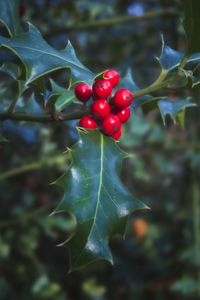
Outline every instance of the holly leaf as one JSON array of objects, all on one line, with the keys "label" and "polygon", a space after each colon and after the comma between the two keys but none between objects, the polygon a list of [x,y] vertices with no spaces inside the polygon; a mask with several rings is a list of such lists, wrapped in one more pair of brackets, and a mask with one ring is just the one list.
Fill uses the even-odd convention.
[{"label": "holly leaf", "polygon": [[62,87],[57,84],[52,80],[49,82],[51,82],[52,92],[56,94],[58,96],[55,102],[55,105],[56,111],[61,111],[65,108],[70,104],[75,103],[81,104],[81,102],[77,100],[76,96],[75,98],[74,90],[72,89],[67,89],[67,87],[65,88]]},{"label": "holly leaf", "polygon": [[200,34],[200,20],[199,16],[200,6],[200,1],[194,0],[182,0],[183,4],[184,12],[184,19],[183,23],[187,38],[187,50],[188,54],[192,54],[198,52],[200,52],[200,39],[198,38]]},{"label": "holly leaf", "polygon": [[[162,48],[161,53],[159,57],[157,57],[157,59],[161,67],[163,73],[164,71],[167,75],[170,71],[173,71],[177,69],[180,64],[180,63],[184,56],[184,53],[171,48],[167,44],[166,46],[164,40],[163,36],[161,36],[162,40]],[[200,53],[196,53],[189,56],[185,68],[187,70],[192,70],[193,66],[200,62]]]},{"label": "holly leaf", "polygon": [[84,77],[84,81],[90,84],[92,83],[94,77],[95,77],[93,73],[82,64],[78,59],[75,53],[74,49],[69,41],[65,49],[61,50],[57,50],[50,46],[43,38],[38,29],[29,23],[29,27],[28,31],[18,35],[18,36],[12,38],[8,38],[0,36],[0,46],[9,49],[21,59],[24,64],[26,73],[26,77],[25,79],[28,85],[31,81],[32,82],[38,78],[56,70],[68,68],[71,70],[72,77],[72,81],[81,81]]},{"label": "holly leaf", "polygon": [[184,122],[185,112],[186,108],[191,107],[195,107],[196,105],[195,103],[191,103],[188,99],[175,100],[177,101],[167,99],[165,100],[160,100],[158,103],[158,107],[160,111],[161,115],[164,125],[166,125],[166,119],[167,115],[169,115],[175,124],[176,122],[182,127],[184,126]]},{"label": "holly leaf", "polygon": [[19,78],[20,74],[20,70],[19,66],[18,66],[15,64],[11,62],[5,62],[0,68],[0,72],[6,73],[8,75],[15,80],[17,80]]},{"label": "holly leaf", "polygon": [[20,24],[19,11],[19,1],[17,0],[1,0],[0,3],[0,22],[2,22],[6,27],[10,36],[15,36],[22,32],[23,32],[23,30]]},{"label": "holly leaf", "polygon": [[121,160],[127,156],[117,145],[115,141],[95,130],[83,131],[79,131],[79,141],[72,147],[71,152],[73,163],[71,169],[63,174],[56,182],[64,191],[64,195],[62,200],[56,209],[53,214],[66,211],[70,211],[75,216],[77,224],[76,230],[70,240],[66,241],[69,250],[70,256],[70,270],[74,270],[94,261],[101,259],[113,262],[112,254],[109,245],[109,237],[117,233],[124,234],[128,217],[131,212],[137,209],[147,208],[143,203],[133,198],[129,191],[123,185],[120,179]]},{"label": "holly leaf", "polygon": [[78,103],[79,105],[81,104],[79,100],[79,104],[74,94],[74,91],[72,90],[67,90],[69,91],[65,91],[63,94],[59,95],[59,96],[55,104],[56,109],[57,111],[61,111],[65,108],[70,104],[74,103]]},{"label": "holly leaf", "polygon": [[149,113],[150,111],[158,108],[161,114],[162,120],[163,120],[163,124],[166,125],[166,117],[169,115],[174,123],[178,123],[179,126],[183,128],[184,127],[185,113],[186,109],[190,107],[194,107],[197,105],[194,103],[190,102],[190,100],[186,99],[177,100],[173,100],[166,97],[163,97],[163,99],[151,99],[143,104],[141,108],[145,114]]},{"label": "holly leaf", "polygon": [[169,71],[174,69],[177,68],[181,61],[184,55],[182,52],[178,51],[177,51],[166,45],[165,44],[163,36],[162,38],[162,48],[160,56],[161,57],[157,57],[157,59],[160,64],[162,70],[166,70]]},{"label": "holly leaf", "polygon": [[73,104],[77,104],[81,105],[81,102],[76,99],[73,89],[70,89],[64,88],[59,85],[52,80],[50,80],[51,86],[51,91],[47,89],[43,92],[44,95],[45,109],[48,111],[56,113],[56,112],[60,112],[68,106],[68,105]]},{"label": "holly leaf", "polygon": [[32,113],[33,114],[41,115],[43,112],[42,108],[40,106],[36,100],[35,95],[33,94],[27,99],[22,98],[24,97],[20,97],[17,102],[15,110],[17,112],[22,112],[28,114]]}]

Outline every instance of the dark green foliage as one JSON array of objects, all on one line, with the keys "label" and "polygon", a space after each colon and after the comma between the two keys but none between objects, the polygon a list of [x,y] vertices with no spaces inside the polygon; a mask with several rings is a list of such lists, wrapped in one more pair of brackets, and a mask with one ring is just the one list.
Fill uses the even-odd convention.
[{"label": "dark green foliage", "polygon": [[25,79],[27,84],[35,80],[39,77],[43,76],[53,71],[66,68],[71,68],[72,78],[74,81],[83,80],[83,77],[86,82],[91,82],[94,77],[92,73],[80,63],[76,56],[73,48],[70,41],[64,50],[60,51],[54,49],[48,45],[42,37],[40,33],[33,25],[29,24],[28,31],[20,34],[15,37],[11,38],[0,37],[0,45],[9,49],[15,53],[23,62],[25,66]]},{"label": "dark green foliage", "polygon": [[[199,220],[199,172],[200,162],[198,138],[200,133],[198,107],[187,109],[199,102],[199,41],[195,36],[199,35],[198,1],[185,1],[185,27],[188,39],[188,58],[179,70],[179,66],[184,57],[183,34],[180,30],[180,19],[177,15],[181,10],[176,1],[155,1],[157,7],[151,6],[151,1],[134,1],[133,5],[128,1],[57,1],[23,1],[28,6],[25,16],[19,19],[19,1],[0,1],[0,17],[2,25],[0,29],[0,61],[0,118],[6,112],[19,118],[17,123],[6,119],[0,125],[0,188],[1,192],[0,227],[0,300],[21,299],[19,300],[114,299],[195,300],[199,298],[200,225]],[[119,148],[114,141],[98,132],[81,132],[78,137],[76,127],[78,122],[74,120],[66,122],[62,120],[63,116],[85,110],[83,104],[78,104],[73,92],[75,81],[87,81],[90,85],[96,74],[108,68],[116,67],[122,75],[121,86],[134,91],[135,98],[130,121],[124,126]],[[135,3],[143,10],[155,10],[155,16],[144,21],[99,28],[95,27],[96,20],[132,13]],[[47,118],[51,123],[24,122],[23,117]],[[75,31],[77,23],[93,23],[93,29]],[[158,17],[157,12],[161,8],[165,13],[169,7],[175,14]],[[55,178],[64,191],[63,199],[58,206],[63,191],[50,184]],[[152,210],[134,211],[145,206],[134,198],[143,200]],[[124,153],[121,148],[130,154],[123,162],[121,173],[121,163]],[[87,267],[67,275],[67,271],[76,269],[87,264]],[[126,239],[114,233],[123,234],[126,226]],[[160,31],[164,37],[161,46]],[[110,260],[113,265],[101,261]],[[67,41],[69,37],[74,47]],[[68,246],[70,257],[66,254]],[[60,243],[63,247],[55,247]]]},{"label": "dark green foliage", "polygon": [[133,210],[145,208],[145,205],[133,198],[123,185],[119,177],[122,159],[126,157],[126,153],[122,152],[113,140],[95,130],[83,132],[79,130],[79,141],[70,149],[73,164],[70,170],[65,173],[56,182],[64,191],[64,196],[54,213],[64,212],[67,211],[73,213],[76,218],[77,225],[75,233],[67,244],[70,254],[70,269],[74,270],[96,260],[101,259],[107,260],[113,263],[113,259],[109,246],[109,238],[114,234],[119,234],[124,235],[128,216]]}]

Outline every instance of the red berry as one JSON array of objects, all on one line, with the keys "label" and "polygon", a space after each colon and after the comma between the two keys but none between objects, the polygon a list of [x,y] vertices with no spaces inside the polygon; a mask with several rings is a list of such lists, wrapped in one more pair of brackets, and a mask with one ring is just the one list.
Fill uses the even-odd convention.
[{"label": "red berry", "polygon": [[92,91],[89,85],[88,85],[84,83],[80,83],[75,86],[75,94],[78,100],[82,101],[83,102],[87,102],[92,95]]},{"label": "red berry", "polygon": [[109,103],[105,100],[97,100],[92,104],[91,109],[91,111],[93,115],[97,118],[102,119],[106,118],[110,113],[110,107]]},{"label": "red berry", "polygon": [[113,114],[108,115],[103,121],[102,124],[102,130],[107,134],[112,136],[114,134],[121,129],[121,122],[119,118],[115,115]]},{"label": "red berry", "polygon": [[116,117],[117,115],[120,120],[122,124],[123,123],[124,123],[128,121],[130,117],[131,112],[129,108],[127,107],[117,112],[116,113]]},{"label": "red berry", "polygon": [[80,119],[79,126],[85,128],[93,128],[93,129],[97,128],[97,124],[95,120],[91,117],[86,115],[87,116],[84,116]]},{"label": "red berry", "polygon": [[103,75],[103,78],[111,83],[112,87],[114,87],[118,84],[120,80],[120,76],[118,72],[115,70],[110,69],[106,71],[105,71]]},{"label": "red berry", "polygon": [[110,82],[109,81],[100,79],[101,80],[97,80],[93,85],[93,91],[98,98],[103,99],[104,99],[111,95],[112,91],[112,86]]},{"label": "red berry", "polygon": [[120,130],[116,132],[116,133],[111,136],[113,139],[118,140],[122,134],[122,130],[120,128]]},{"label": "red berry", "polygon": [[123,89],[119,89],[115,94],[113,98],[113,103],[116,107],[120,108],[124,108],[130,106],[133,102],[133,94],[127,89],[121,88]]}]

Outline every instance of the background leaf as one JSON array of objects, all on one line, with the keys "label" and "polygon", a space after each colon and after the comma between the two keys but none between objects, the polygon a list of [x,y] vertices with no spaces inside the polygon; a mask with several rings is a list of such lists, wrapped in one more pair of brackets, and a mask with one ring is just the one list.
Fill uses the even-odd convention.
[{"label": "background leaf", "polygon": [[33,93],[29,98],[25,100],[23,97],[19,98],[19,99],[16,106],[16,110],[17,112],[21,112],[29,114],[34,114],[39,115],[43,113],[43,111],[41,107],[36,100],[35,96]]},{"label": "background leaf", "polygon": [[[180,51],[178,51],[172,48],[165,44],[164,38],[162,36],[162,50],[160,55],[157,59],[160,64],[162,71],[163,71],[167,72],[176,70],[180,63],[184,55],[184,53]],[[195,65],[200,61],[200,53],[196,53],[189,56],[189,57],[186,64],[186,69],[192,70],[191,68]]]},{"label": "background leaf", "polygon": [[162,39],[162,49],[160,57],[157,58],[160,64],[162,69],[167,70],[173,69],[177,67],[182,59],[184,54],[182,52],[178,51],[177,51],[166,45],[165,44],[163,36]]},{"label": "background leaf", "polygon": [[[181,125],[182,128],[184,124],[184,114],[183,112],[180,116],[180,112],[185,110],[186,108],[190,107],[194,107],[197,105],[194,103],[192,103],[188,100],[187,99],[174,101],[172,100],[166,99],[168,100],[160,100],[158,103],[159,110],[160,110],[164,125],[166,124],[166,118],[168,114],[172,119],[175,124],[177,119],[178,122],[180,126]],[[178,116],[178,120],[177,118]]]}]

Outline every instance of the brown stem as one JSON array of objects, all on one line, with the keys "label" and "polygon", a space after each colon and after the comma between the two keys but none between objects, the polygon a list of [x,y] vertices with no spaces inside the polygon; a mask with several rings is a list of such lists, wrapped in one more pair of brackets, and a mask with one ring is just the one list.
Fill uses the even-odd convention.
[{"label": "brown stem", "polygon": [[42,115],[29,115],[21,113],[4,113],[0,114],[0,121],[10,120],[17,121],[35,122],[42,123],[53,123],[51,122],[58,123],[64,121],[80,119],[83,115],[87,114],[87,111],[83,110],[84,111],[80,111],[67,114],[59,114],[61,115],[57,118],[52,117],[54,116],[48,114]]}]

